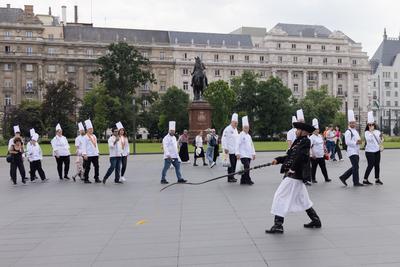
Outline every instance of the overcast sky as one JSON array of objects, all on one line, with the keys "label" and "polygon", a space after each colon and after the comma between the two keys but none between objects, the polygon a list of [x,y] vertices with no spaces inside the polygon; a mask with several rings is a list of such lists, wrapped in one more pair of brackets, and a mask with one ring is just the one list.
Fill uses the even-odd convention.
[{"label": "overcast sky", "polygon": [[9,2],[13,7],[22,7],[26,4],[33,4],[35,13],[48,13],[48,6],[52,7],[53,15],[61,15],[61,5],[67,5],[67,21],[73,21],[73,5],[79,5],[79,22],[93,22],[96,27],[112,27],[209,32],[228,33],[241,26],[248,26],[265,27],[269,30],[278,23],[316,24],[325,26],[331,30],[340,30],[357,42],[361,42],[364,50],[371,57],[382,40],[383,30],[385,26],[389,37],[398,37],[400,33],[400,21],[399,17],[400,1],[395,0],[290,0],[152,0],[60,0],[0,0],[2,8]]}]

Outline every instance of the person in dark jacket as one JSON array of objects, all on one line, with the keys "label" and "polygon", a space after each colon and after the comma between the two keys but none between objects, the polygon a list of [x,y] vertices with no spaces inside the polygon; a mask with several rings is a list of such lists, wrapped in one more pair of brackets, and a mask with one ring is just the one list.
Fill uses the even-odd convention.
[{"label": "person in dark jacket", "polygon": [[308,137],[308,135],[316,130],[313,126],[300,122],[296,122],[293,126],[297,129],[296,134],[297,137],[285,156],[275,158],[272,162],[273,165],[282,164],[281,171],[285,176],[275,193],[272,205],[271,212],[275,217],[273,226],[265,231],[267,234],[284,233],[283,227],[284,217],[290,212],[295,212],[306,211],[311,220],[309,224],[304,224],[305,228],[321,228],[321,221],[314,209],[312,208],[313,204],[310,199],[305,185],[303,180],[309,178],[304,175],[304,169],[308,168],[309,156],[311,143]]},{"label": "person in dark jacket", "polygon": [[21,178],[22,183],[25,184],[26,182],[26,174],[23,161],[23,157],[24,151],[22,139],[19,137],[15,137],[9,149],[9,152],[11,156],[10,169],[10,175],[14,185],[18,184],[17,183],[17,169],[19,170]]}]

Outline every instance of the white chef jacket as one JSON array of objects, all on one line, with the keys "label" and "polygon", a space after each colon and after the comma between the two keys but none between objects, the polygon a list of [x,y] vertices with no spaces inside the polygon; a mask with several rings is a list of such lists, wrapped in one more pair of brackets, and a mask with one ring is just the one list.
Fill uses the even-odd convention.
[{"label": "white chef jacket", "polygon": [[177,144],[177,140],[175,136],[173,135],[167,134],[163,139],[162,144],[163,142],[164,159],[170,158],[175,159],[179,158],[178,148]]},{"label": "white chef jacket", "polygon": [[230,125],[224,129],[221,141],[222,146],[223,150],[228,150],[228,153],[231,154],[235,154],[236,144],[237,140],[239,136],[237,129],[235,129]]},{"label": "white chef jacket", "polygon": [[375,130],[371,133],[370,131],[365,131],[365,134],[364,132],[366,143],[365,152],[376,152],[380,151],[380,144],[382,143],[380,135],[381,135],[381,132],[379,130]]},{"label": "white chef jacket", "polygon": [[84,144],[85,138],[84,140],[85,136],[86,135],[80,135],[76,137],[75,141],[75,145],[77,149],[77,155],[82,155],[82,149]]},{"label": "white chef jacket", "polygon": [[40,146],[37,142],[34,146],[30,141],[27,145],[27,157],[30,162],[37,161],[37,160],[41,160],[43,159],[42,155],[42,151]]},{"label": "white chef jacket", "polygon": [[115,144],[116,137],[113,135],[111,136],[110,136],[108,140],[109,152],[109,156],[112,157],[121,157],[122,153],[122,150],[120,150],[119,142],[118,140]]},{"label": "white chef jacket", "polygon": [[293,128],[287,132],[287,141],[291,141],[292,144],[297,138],[296,133],[297,129],[295,128]]},{"label": "white chef jacket", "polygon": [[235,148],[236,153],[234,154],[239,155],[240,155],[240,158],[251,158],[256,154],[251,136],[251,135],[242,131],[239,135],[238,140],[236,143],[236,150]]},{"label": "white chef jacket", "polygon": [[318,134],[319,135],[313,134],[312,134],[310,138],[311,144],[311,155],[317,158],[323,158],[324,156],[324,141],[322,135]]},{"label": "white chef jacket", "polygon": [[60,136],[56,135],[52,140],[51,143],[53,150],[53,155],[56,156],[69,156],[70,154],[70,147],[68,142],[65,136],[58,137]]},{"label": "white chef jacket", "polygon": [[358,140],[361,140],[360,136],[357,130],[356,129],[348,128],[345,133],[345,142],[347,146],[347,154],[349,157],[353,155],[359,155],[360,145],[358,144],[357,143]]},{"label": "white chef jacket", "polygon": [[[118,145],[121,152],[121,155],[124,156],[128,156],[130,153],[130,147],[128,138],[124,136],[119,136],[120,140],[118,141]],[[125,142],[125,145],[123,149],[122,147],[122,138],[124,138]]]},{"label": "white chef jacket", "polygon": [[92,138],[94,138],[96,145],[93,145],[88,135],[86,133],[84,140],[84,144],[82,148],[82,155],[89,157],[99,156],[99,150],[96,137],[93,133],[92,135]]}]

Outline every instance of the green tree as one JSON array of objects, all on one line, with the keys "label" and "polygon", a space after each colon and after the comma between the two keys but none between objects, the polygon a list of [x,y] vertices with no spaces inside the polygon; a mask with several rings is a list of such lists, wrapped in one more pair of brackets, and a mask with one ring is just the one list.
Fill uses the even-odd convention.
[{"label": "green tree", "polygon": [[[334,119],[332,123],[334,127],[338,125],[342,133],[344,133],[347,128],[348,123],[347,120],[346,114],[341,112],[337,112]],[[323,132],[325,130],[321,128],[321,132]],[[325,127],[327,126],[326,124]],[[324,126],[319,126],[322,127]]]},{"label": "green tree", "polygon": [[46,93],[44,96],[44,100],[42,104],[43,119],[47,132],[54,134],[57,123],[60,123],[64,133],[65,137],[73,137],[76,132],[76,117],[77,105],[80,100],[76,97],[76,93],[78,89],[74,84],[66,81],[59,81],[56,83],[48,83],[44,85],[46,89]]},{"label": "green tree", "polygon": [[320,127],[323,127],[329,124],[333,123],[336,115],[340,109],[342,105],[341,99],[335,97],[328,94],[328,90],[326,86],[323,86],[319,89],[308,90],[305,97],[299,101],[299,106],[303,109],[305,117],[306,122],[312,123],[311,122],[313,118],[318,118]]},{"label": "green tree", "polygon": [[124,99],[128,98],[135,93],[135,88],[142,86],[149,82],[155,82],[154,76],[155,75],[148,70],[150,63],[148,59],[143,57],[141,53],[133,46],[131,46],[124,42],[120,42],[118,43],[113,43],[108,46],[108,53],[97,60],[97,64],[99,65],[99,69],[94,72],[94,74],[100,76],[101,80],[108,92],[110,96],[115,96]]},{"label": "green tree", "polygon": [[231,81],[231,87],[236,95],[236,103],[234,106],[234,111],[244,113],[249,117],[250,124],[254,123],[256,113],[257,99],[257,88],[259,81],[258,82],[259,75],[251,71],[245,70],[241,76],[233,78]]},{"label": "green tree", "polygon": [[160,103],[160,113],[158,126],[161,132],[164,134],[168,131],[168,121],[176,121],[176,131],[181,133],[185,129],[187,129],[188,125],[188,115],[189,95],[182,90],[174,86],[169,88],[164,95],[162,95]]},{"label": "green tree", "polygon": [[42,118],[42,110],[41,103],[37,101],[28,101],[26,100],[21,102],[17,109],[11,114],[10,121],[8,127],[10,130],[9,134],[13,135],[14,134],[12,125],[19,125],[21,132],[22,136],[30,137],[29,129],[34,128],[37,133],[41,135],[43,134],[45,129],[44,124]]},{"label": "green tree", "polygon": [[232,109],[235,103],[236,95],[234,91],[230,88],[228,83],[222,80],[219,80],[215,82],[211,82],[206,90],[205,89],[204,95],[205,99],[209,102],[213,109],[212,114],[212,125],[216,128],[218,132],[225,126],[229,123],[230,119],[230,114],[232,113]]},{"label": "green tree", "polygon": [[[139,107],[139,112],[137,120],[137,125],[146,128],[149,132],[151,137],[160,137],[161,133],[158,127],[158,124],[161,112],[160,109],[160,95],[156,92],[149,92],[151,93],[142,95],[139,99],[140,101],[138,105]],[[147,103],[147,105],[144,104]]]},{"label": "green tree", "polygon": [[270,135],[281,132],[288,129],[290,127],[291,101],[290,103],[291,93],[290,89],[283,85],[282,81],[279,78],[271,77],[266,81],[260,81],[256,88],[257,92],[255,113],[257,117],[255,124],[255,129],[257,134],[264,138]]}]

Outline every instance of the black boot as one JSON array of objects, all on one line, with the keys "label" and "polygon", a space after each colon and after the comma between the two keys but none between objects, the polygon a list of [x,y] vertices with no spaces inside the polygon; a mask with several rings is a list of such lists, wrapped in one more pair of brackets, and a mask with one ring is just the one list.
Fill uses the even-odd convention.
[{"label": "black boot", "polygon": [[274,221],[274,225],[269,230],[265,230],[265,233],[272,234],[283,234],[284,230],[283,227],[284,217],[282,217],[275,215]]},{"label": "black boot", "polygon": [[311,222],[307,224],[304,224],[304,227],[307,228],[321,228],[322,225],[319,217],[313,208],[310,208],[306,210],[307,215],[308,215],[311,220]]}]

